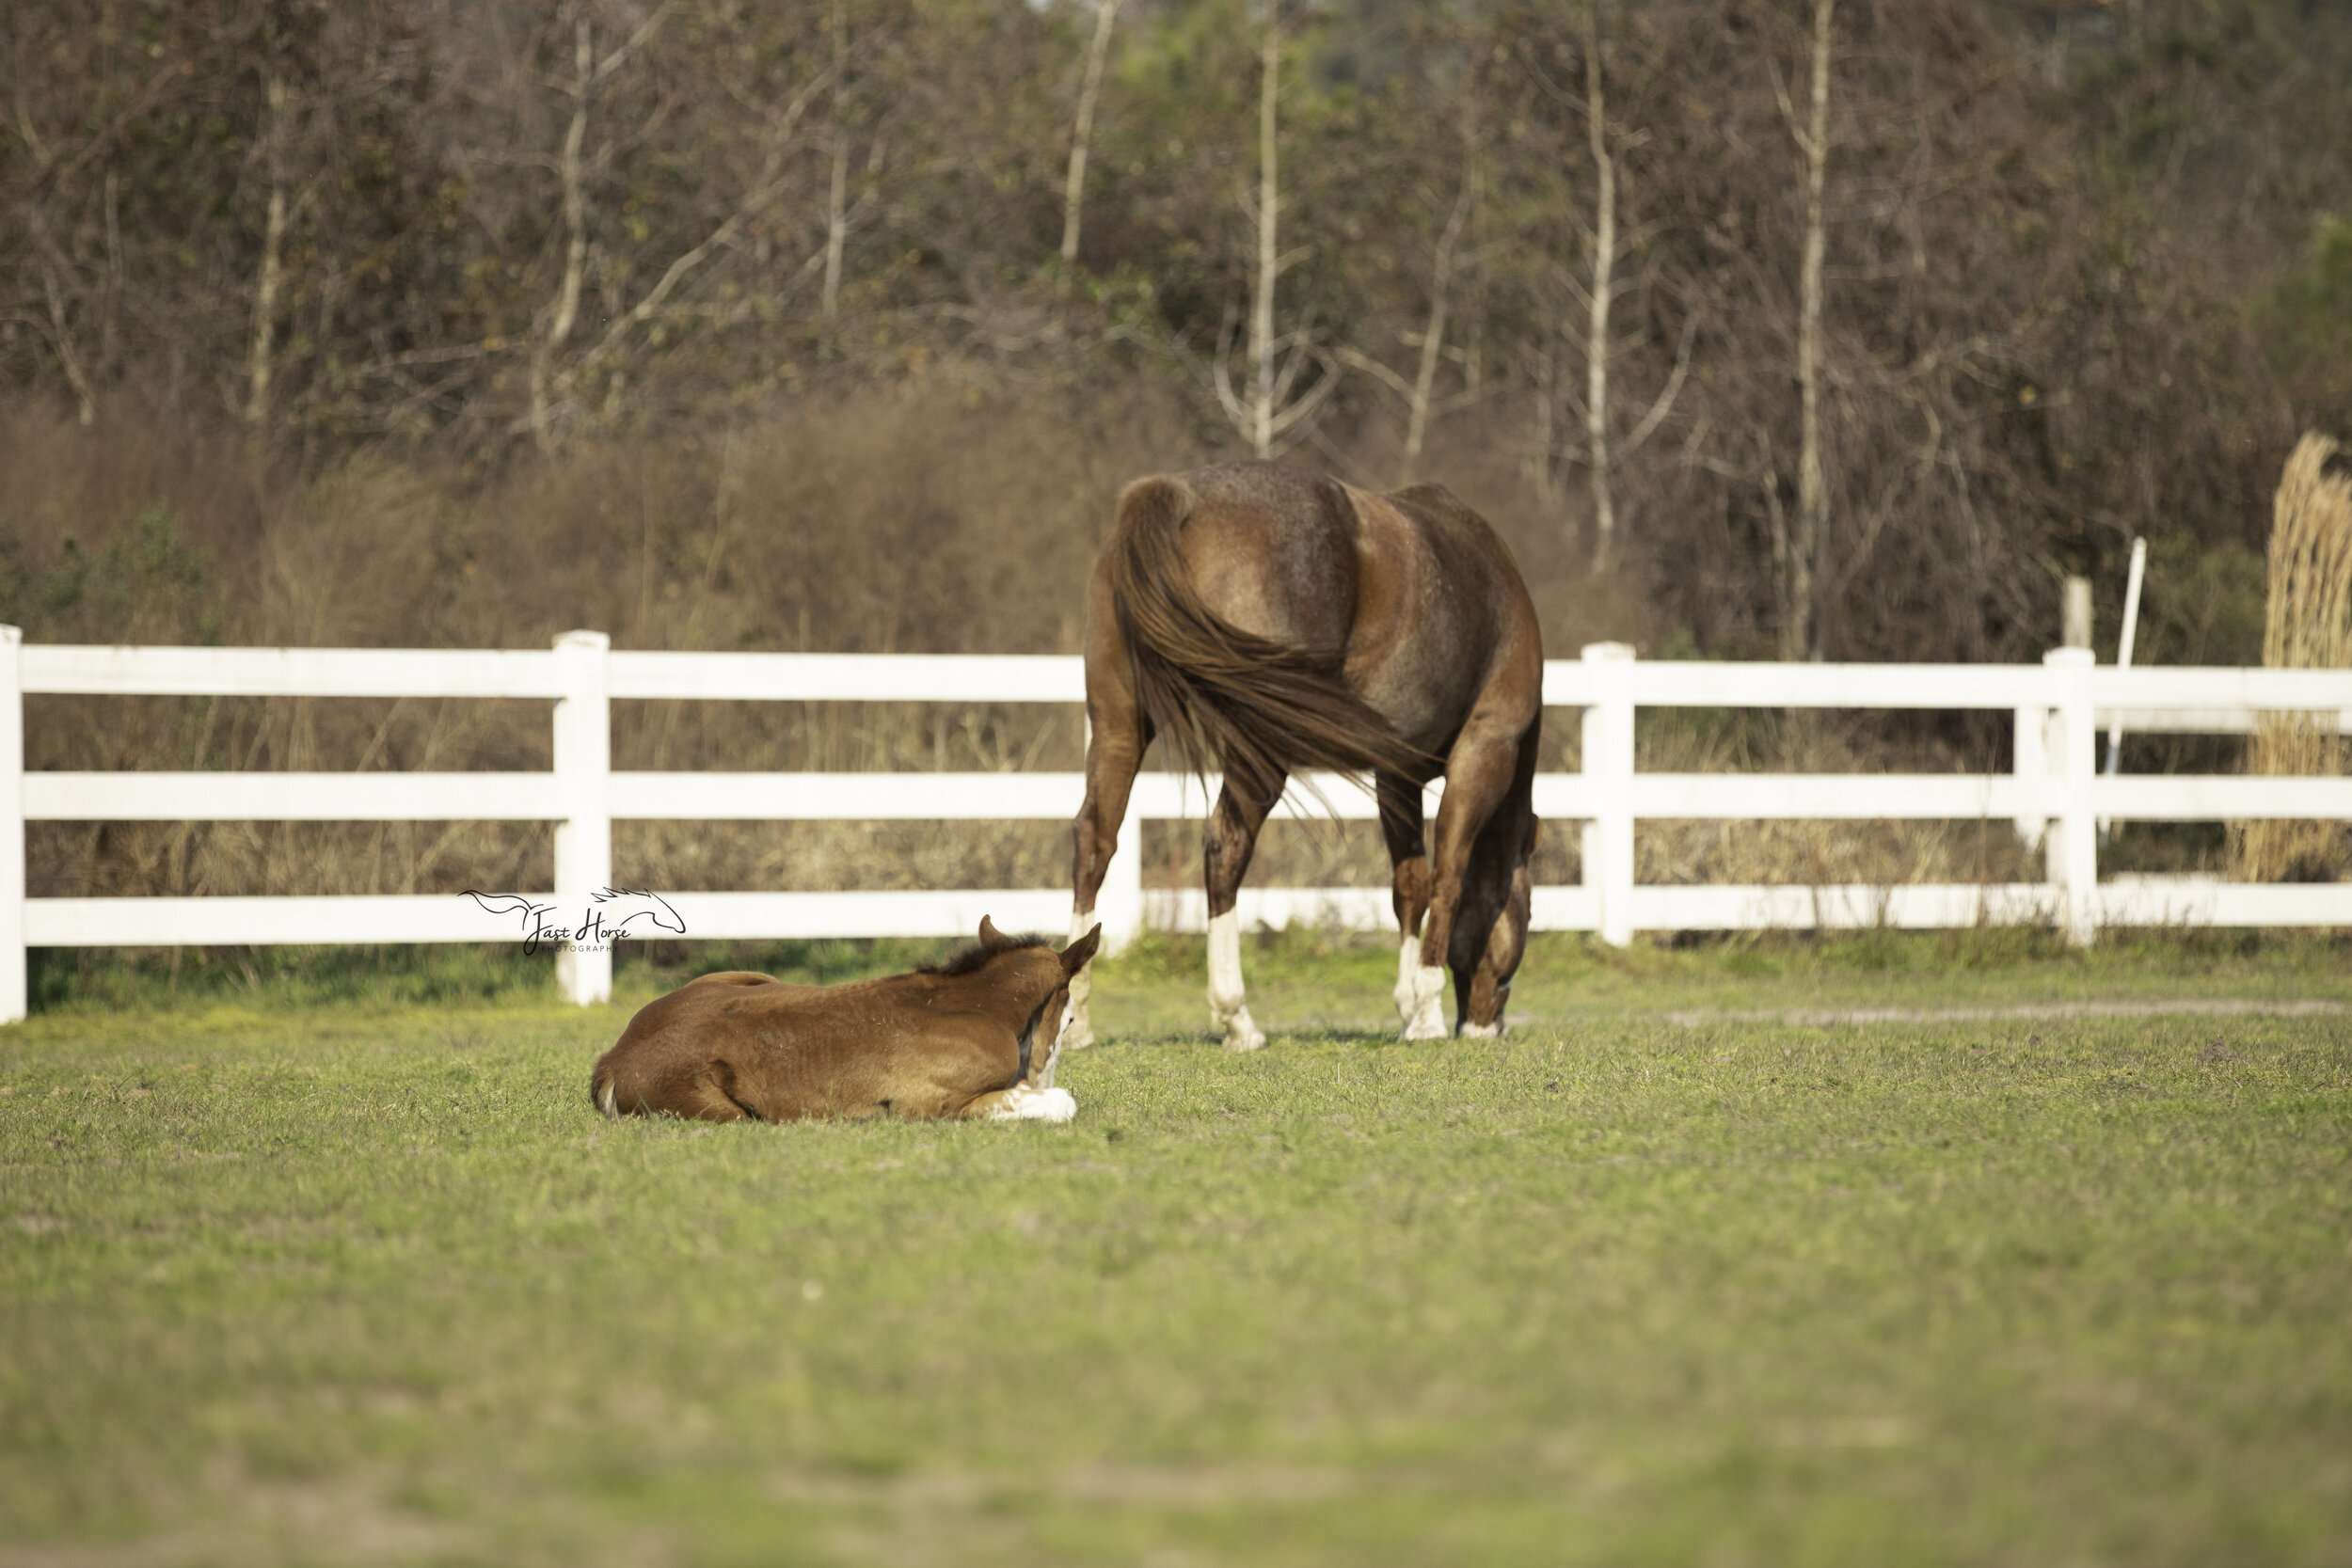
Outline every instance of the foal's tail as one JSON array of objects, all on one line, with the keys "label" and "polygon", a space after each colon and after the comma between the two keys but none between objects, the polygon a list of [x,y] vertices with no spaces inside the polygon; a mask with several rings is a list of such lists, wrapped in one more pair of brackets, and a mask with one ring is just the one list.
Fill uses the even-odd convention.
[{"label": "foal's tail", "polygon": [[1162,475],[1132,483],[1120,496],[1108,562],[1114,610],[1145,713],[1191,771],[1205,771],[1212,760],[1221,761],[1229,776],[1244,774],[1268,781],[1303,768],[1417,773],[1431,761],[1341,681],[1338,656],[1290,647],[1234,626],[1209,608],[1197,592],[1179,546],[1179,530],[1197,503],[1195,493],[1178,479]]}]

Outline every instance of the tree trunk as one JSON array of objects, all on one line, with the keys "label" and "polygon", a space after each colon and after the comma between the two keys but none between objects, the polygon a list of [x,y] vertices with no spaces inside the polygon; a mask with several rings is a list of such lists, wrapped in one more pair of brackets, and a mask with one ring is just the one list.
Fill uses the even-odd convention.
[{"label": "tree trunk", "polygon": [[582,153],[596,75],[590,22],[584,14],[576,21],[574,107],[559,163],[567,238],[564,263],[555,308],[533,357],[531,372],[532,429],[543,450],[553,450],[552,409],[548,396],[553,358],[568,339],[577,322],[587,247],[582,166]]},{"label": "tree trunk", "polygon": [[1820,658],[1823,652],[1823,634],[1814,594],[1819,557],[1826,533],[1826,487],[1820,448],[1820,325],[1825,240],[1824,192],[1827,150],[1831,40],[1836,0],[1816,0],[1808,129],[1801,139],[1806,161],[1806,219],[1801,283],[1798,369],[1802,407],[1797,515],[1788,555],[1788,610],[1782,630],[1782,656],[1785,659]]},{"label": "tree trunk", "polygon": [[1258,200],[1258,267],[1250,329],[1250,356],[1253,389],[1252,436],[1255,454],[1262,459],[1271,456],[1274,388],[1273,305],[1278,264],[1277,114],[1280,36],[1274,0],[1269,0],[1263,43],[1260,115],[1260,180]]},{"label": "tree trunk", "polygon": [[1601,0],[1589,0],[1586,56],[1587,119],[1590,147],[1597,172],[1597,203],[1594,259],[1587,336],[1587,452],[1595,515],[1594,567],[1605,570],[1612,555],[1615,529],[1608,428],[1608,356],[1615,242],[1615,174],[1606,137],[1606,118],[1601,69]]},{"label": "tree trunk", "polygon": [[1408,405],[1408,422],[1404,455],[1405,480],[1412,481],[1424,438],[1437,368],[1441,355],[1448,318],[1450,290],[1455,252],[1478,189],[1478,173],[1474,150],[1468,161],[1463,186],[1440,237],[1433,266],[1430,310],[1421,347],[1420,360]]},{"label": "tree trunk", "polygon": [[74,344],[62,292],[54,266],[43,265],[43,285],[53,333],[53,342],[61,366],[77,398],[79,423],[86,427],[94,424],[95,395],[93,388],[80,362]]},{"label": "tree trunk", "polygon": [[850,140],[843,119],[843,99],[846,83],[848,40],[846,8],[841,0],[835,2],[833,18],[834,81],[832,107],[833,156],[827,212],[827,237],[821,311],[828,319],[837,315],[839,289],[846,244],[847,211],[846,198]]},{"label": "tree trunk", "polygon": [[845,130],[836,124],[834,133],[834,150],[827,213],[827,240],[821,300],[821,311],[828,319],[837,314],[840,281],[846,243],[846,190],[849,158],[849,139]]},{"label": "tree trunk", "polygon": [[1065,190],[1065,224],[1060,245],[1060,258],[1065,270],[1075,264],[1079,243],[1082,200],[1092,125],[1119,0],[1097,0],[1097,18],[1076,113]]},{"label": "tree trunk", "polygon": [[282,247],[288,214],[285,177],[285,128],[286,90],[283,79],[273,72],[267,84],[270,190],[260,277],[257,283],[248,366],[248,395],[244,416],[248,423],[262,424],[267,421],[272,377],[276,314],[282,279]]}]

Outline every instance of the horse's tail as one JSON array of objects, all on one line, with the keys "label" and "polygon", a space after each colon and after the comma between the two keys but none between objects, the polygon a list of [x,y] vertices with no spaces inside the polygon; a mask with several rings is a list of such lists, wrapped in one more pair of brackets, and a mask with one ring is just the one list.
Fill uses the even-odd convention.
[{"label": "horse's tail", "polygon": [[1195,493],[1178,479],[1161,476],[1136,481],[1121,494],[1108,560],[1113,608],[1144,712],[1188,769],[1202,773],[1215,759],[1228,771],[1267,779],[1306,768],[1416,774],[1431,761],[1341,680],[1339,656],[1289,647],[1235,626],[1207,607],[1192,580],[1179,546],[1179,530],[1197,503]]}]

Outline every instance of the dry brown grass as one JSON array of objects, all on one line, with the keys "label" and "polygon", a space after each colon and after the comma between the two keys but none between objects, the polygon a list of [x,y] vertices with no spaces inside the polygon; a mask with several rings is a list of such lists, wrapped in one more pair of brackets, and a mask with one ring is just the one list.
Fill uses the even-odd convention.
[{"label": "dry brown grass", "polygon": [[[22,400],[0,411],[0,610],[37,641],[539,648],[574,626],[608,630],[618,647],[903,652],[1076,652],[1086,578],[1119,486],[1136,474],[1227,456],[1167,403],[1143,394],[1059,408],[944,382],[772,410],[706,436],[615,441],[485,475],[426,453],[377,450],[310,467],[229,426],[118,394],[86,429],[67,411]],[[537,703],[41,698],[28,704],[29,763],[37,768],[534,769],[548,764],[548,711]],[[393,893],[548,885],[551,835],[531,824],[57,824],[33,826],[30,879],[40,895]],[[1064,769],[1082,765],[1083,721],[1068,706],[627,703],[614,710],[615,766],[649,769]],[[667,888],[1060,885],[1068,875],[1068,829],[1057,823],[630,823],[615,827],[615,875]],[[1566,541],[1520,493],[1505,456],[1467,448],[1446,457],[1448,477],[1493,516],[1529,564],[1554,640],[1641,634],[1637,594],[1588,594]],[[1307,885],[1387,879],[1374,832],[1302,825],[1269,833],[1259,877]],[[1184,850],[1152,859],[1154,882],[1196,879],[1192,832],[1169,829]],[[1350,477],[1379,484],[1383,459],[1374,453]]]},{"label": "dry brown grass", "polygon": [[[609,630],[618,647],[939,652],[1075,652],[1084,583],[1118,487],[1134,475],[1223,455],[1167,406],[1145,399],[1043,418],[1023,404],[937,386],[779,413],[704,438],[617,442],[484,476],[420,455],[364,453],[316,469],[153,408],[111,404],[90,430],[62,412],[21,404],[0,420],[0,611],[39,641],[219,641],[230,644],[540,647],[574,626]],[[41,768],[532,769],[548,766],[548,709],[534,703],[35,698],[28,705],[28,761]],[[38,895],[417,893],[548,885],[551,835],[532,824],[36,824],[30,879]],[[614,711],[615,767],[633,769],[1074,769],[1082,764],[1083,722],[1073,708],[1041,705],[623,703]],[[1059,886],[1068,875],[1068,830],[1059,823],[627,823],[615,825],[614,871],[622,879],[673,889]],[[1876,882],[2002,879],[2008,838],[1960,824],[1676,824],[1643,826],[1641,875],[1651,881]],[[1652,641],[1637,584],[1592,581],[1505,451],[1463,446],[1426,464],[1496,521],[1530,575],[1555,657],[1600,637]],[[1897,762],[1884,736],[1795,720],[1724,736],[1645,727],[1644,766],[1685,770],[1962,766],[1947,755]],[[1387,859],[1373,825],[1277,823],[1263,838],[1251,876],[1265,885],[1386,886]],[[1154,886],[1198,882],[1198,830],[1166,823],[1146,832],[1145,877]],[[1577,833],[1554,829],[1538,853],[1539,880],[1577,878]],[[1384,453],[1322,456],[1366,485],[1391,480]],[[1574,723],[1553,714],[1547,766],[1574,767]]]},{"label": "dry brown grass", "polygon": [[[1636,838],[1637,877],[1645,883],[1825,886],[2000,882],[2039,879],[2039,870],[2007,821],[1757,821],[1661,820],[1643,823]],[[1755,714],[1719,725],[1695,719],[1649,726],[1637,748],[1640,768],[1656,772],[1984,772],[1994,760],[1945,739],[1889,733],[1884,720],[1867,716],[1795,711],[1777,716]]]},{"label": "dry brown grass", "polygon": [[[2305,435],[2291,453],[2274,501],[2264,664],[2280,668],[2352,668],[2352,478],[2328,468],[2341,450],[2336,442],[2314,433]],[[2247,881],[2334,881],[2344,874],[2352,839],[2344,823],[2295,820],[2264,820],[2233,824],[2231,835],[2234,874]],[[2248,771],[2261,775],[2339,776],[2345,770],[2345,744],[2332,715],[2268,714],[2261,717],[2248,754]]]},{"label": "dry brown grass", "polygon": [[[427,459],[362,454],[312,473],[153,409],[111,405],[89,430],[54,410],[20,405],[0,420],[0,612],[38,641],[537,647],[574,626],[609,630],[619,647],[947,652],[1075,652],[1095,537],[1119,485],[1139,470],[1201,455],[1174,419],[1147,402],[1057,425],[943,388],[904,397],[882,394],[700,439],[616,443],[485,478]],[[530,769],[548,765],[548,710],[535,703],[38,699],[28,705],[29,765],[43,768]],[[32,832],[32,883],[39,894],[431,892],[547,885],[550,849],[545,828],[504,824],[44,824]],[[1083,725],[1067,707],[630,703],[615,707],[615,765],[630,768],[977,769],[1077,767]],[[1044,823],[942,832],[918,825],[646,824],[623,824],[616,836],[615,873],[663,887],[878,886],[1062,880],[1067,830]]]}]

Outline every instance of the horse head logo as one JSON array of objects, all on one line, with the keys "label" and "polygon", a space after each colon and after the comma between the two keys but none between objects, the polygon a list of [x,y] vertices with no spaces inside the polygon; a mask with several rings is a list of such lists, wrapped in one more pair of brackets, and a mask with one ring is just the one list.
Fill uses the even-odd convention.
[{"label": "horse head logo", "polygon": [[592,895],[593,901],[606,911],[605,927],[616,936],[624,933],[631,923],[643,919],[650,920],[655,927],[676,935],[684,935],[687,928],[684,921],[665,899],[648,891],[608,887]]},{"label": "horse head logo", "polygon": [[481,908],[493,914],[518,914],[527,929],[534,924],[535,917],[553,910],[552,904],[539,902],[519,895],[486,895],[475,890],[468,889],[465,895],[473,898]]}]

